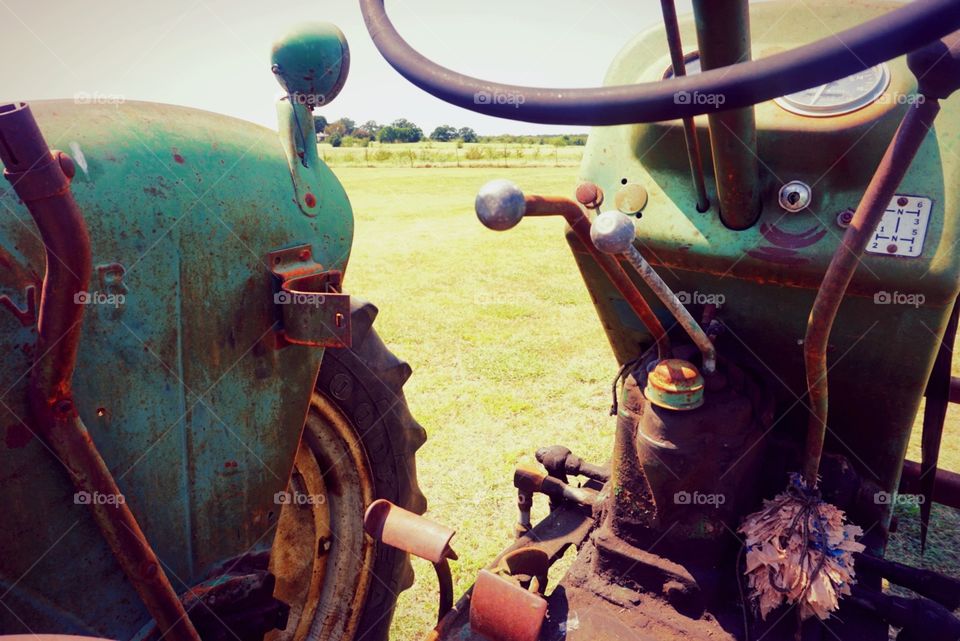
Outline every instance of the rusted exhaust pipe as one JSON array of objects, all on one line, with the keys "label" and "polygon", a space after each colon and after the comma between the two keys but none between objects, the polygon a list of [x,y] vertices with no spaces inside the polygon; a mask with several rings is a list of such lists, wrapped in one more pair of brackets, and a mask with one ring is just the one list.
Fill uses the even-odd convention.
[{"label": "rusted exhaust pipe", "polygon": [[[4,174],[33,217],[44,243],[46,268],[39,307],[37,359],[31,371],[27,394],[32,426],[65,467],[78,491],[104,496],[121,497],[120,490],[77,413],[72,394],[71,383],[78,350],[84,306],[77,302],[76,295],[87,290],[92,267],[90,240],[83,217],[69,189],[74,170],[73,161],[63,152],[50,152],[27,103],[0,104],[0,158],[5,166]],[[155,620],[162,635],[172,641],[199,641],[198,635],[129,507],[124,502],[89,502],[95,520],[126,575]]]}]

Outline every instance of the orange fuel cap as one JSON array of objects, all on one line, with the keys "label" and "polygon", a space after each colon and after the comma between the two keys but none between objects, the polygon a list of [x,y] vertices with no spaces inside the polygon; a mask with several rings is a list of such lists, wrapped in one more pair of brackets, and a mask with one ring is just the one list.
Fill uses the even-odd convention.
[{"label": "orange fuel cap", "polygon": [[696,367],[690,362],[680,359],[665,359],[658,362],[648,375],[647,383],[644,392],[645,397],[653,404],[667,409],[678,410],[691,410],[700,407],[704,401],[704,379]]}]

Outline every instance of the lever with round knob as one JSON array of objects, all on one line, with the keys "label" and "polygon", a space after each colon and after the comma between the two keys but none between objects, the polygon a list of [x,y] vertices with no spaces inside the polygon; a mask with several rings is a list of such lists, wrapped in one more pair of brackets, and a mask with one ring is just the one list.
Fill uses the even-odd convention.
[{"label": "lever with round knob", "polygon": [[596,217],[591,228],[591,239],[595,247],[602,252],[620,256],[627,260],[684,329],[702,354],[704,373],[711,374],[716,370],[716,352],[711,340],[707,337],[703,330],[669,287],[633,245],[636,234],[633,219],[618,211],[607,211]]},{"label": "lever with round knob", "polygon": [[517,225],[526,213],[526,204],[524,194],[516,184],[506,179],[498,179],[486,183],[479,191],[475,200],[475,211],[482,224],[488,228],[497,231],[505,231]]}]

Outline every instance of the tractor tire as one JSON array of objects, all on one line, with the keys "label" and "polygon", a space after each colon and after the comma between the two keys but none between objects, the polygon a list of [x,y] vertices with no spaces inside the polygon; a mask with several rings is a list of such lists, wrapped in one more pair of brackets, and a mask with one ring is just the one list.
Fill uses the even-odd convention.
[{"label": "tractor tire", "polygon": [[306,638],[335,641],[387,641],[398,594],[412,585],[413,573],[408,554],[374,541],[362,531],[363,512],[372,500],[381,498],[422,515],[427,503],[417,484],[415,453],[426,440],[425,431],[411,415],[401,388],[412,373],[410,366],[389,351],[372,327],[378,309],[370,303],[355,300],[351,308],[352,347],[325,350],[288,491],[289,495],[323,496],[323,501],[294,500],[282,508],[270,566],[277,579],[276,597],[291,604],[291,617],[285,632],[268,634],[267,641],[301,641]]}]

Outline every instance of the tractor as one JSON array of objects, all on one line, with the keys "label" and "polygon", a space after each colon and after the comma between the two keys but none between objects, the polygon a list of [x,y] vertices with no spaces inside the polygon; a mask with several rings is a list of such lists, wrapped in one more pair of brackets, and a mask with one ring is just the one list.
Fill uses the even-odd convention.
[{"label": "tractor", "polygon": [[[694,0],[692,16],[678,16],[672,0],[660,0],[664,23],[633,38],[610,65],[602,88],[558,89],[513,86],[465,76],[423,57],[397,33],[381,0],[359,1],[372,40],[388,63],[419,88],[464,109],[525,122],[593,126],[572,197],[533,195],[506,178],[483,185],[473,199],[480,224],[503,233],[530,217],[562,216],[567,224],[565,237],[613,350],[611,421],[617,422],[610,460],[590,462],[549,441],[516,471],[516,541],[480,571],[471,589],[453,600],[454,529],[426,518],[413,456],[426,437],[406,406],[402,388],[412,369],[387,349],[372,326],[378,310],[342,288],[353,236],[351,206],[339,181],[317,155],[312,108],[331,102],[347,79],[350,53],[342,33],[330,24],[303,25],[276,42],[269,65],[285,95],[277,102],[278,133],[216,114],[158,104],[85,105],[62,101],[0,104],[0,158],[8,184],[0,196],[0,302],[3,306],[0,393],[3,527],[0,531],[0,633],[69,633],[121,640],[226,641],[387,639],[396,593],[412,585],[411,554],[434,563],[439,587],[437,624],[424,639],[508,641],[915,639],[960,639],[960,580],[885,557],[893,506],[901,495],[921,498],[924,535],[933,501],[960,508],[960,476],[937,467],[947,405],[960,394],[949,369],[958,320],[960,131],[960,9],[954,0],[828,2],[824,0]],[[905,460],[912,424],[925,396],[921,462]],[[553,586],[549,570],[573,547],[577,558]],[[533,524],[537,495],[549,499],[549,515]]]}]

